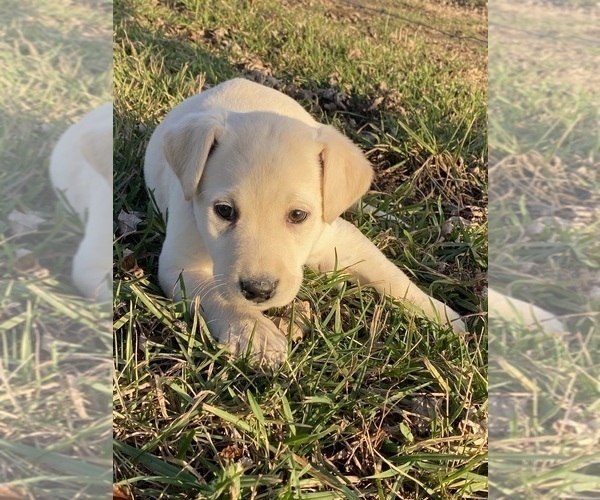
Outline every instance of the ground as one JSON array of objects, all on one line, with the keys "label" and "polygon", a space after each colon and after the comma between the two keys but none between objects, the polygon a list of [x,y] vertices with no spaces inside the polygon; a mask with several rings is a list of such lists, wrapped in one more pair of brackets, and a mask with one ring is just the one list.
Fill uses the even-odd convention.
[{"label": "ground", "polygon": [[599,102],[596,69],[600,60],[600,47],[597,42],[597,6],[592,2],[504,2],[495,3],[490,12],[490,101],[489,105],[490,175],[490,284],[519,298],[532,301],[561,316],[569,330],[558,336],[512,326],[493,324],[490,333],[489,379],[490,383],[490,434],[495,452],[490,457],[491,494],[500,498],[597,497],[600,487],[597,477],[598,413],[598,287],[600,283],[598,233],[600,223],[598,205],[600,193],[597,181],[599,142],[597,132]]},{"label": "ground", "polygon": [[[486,260],[486,15],[482,9],[420,1],[383,4],[376,9],[347,3],[248,1],[231,6],[225,2],[127,2],[116,3],[115,72],[116,97],[115,216],[136,216],[141,220],[133,232],[119,233],[116,244],[116,295],[115,480],[134,495],[176,498],[188,495],[269,498],[273,497],[372,498],[383,495],[460,497],[484,495],[487,488],[485,280]],[[274,374],[250,369],[244,360],[229,360],[214,343],[201,319],[189,313],[186,304],[171,304],[156,284],[156,266],[165,227],[149,205],[140,176],[145,145],[158,120],[176,103],[201,89],[240,75],[286,92],[307,108],[318,120],[335,125],[359,145],[373,164],[377,175],[366,201],[395,218],[348,215],[384,252],[422,286],[466,315],[470,330],[459,336],[417,319],[369,290],[357,290],[339,272],[324,276],[308,273],[299,297],[311,305],[311,329],[300,342],[293,343],[289,362]]]}]

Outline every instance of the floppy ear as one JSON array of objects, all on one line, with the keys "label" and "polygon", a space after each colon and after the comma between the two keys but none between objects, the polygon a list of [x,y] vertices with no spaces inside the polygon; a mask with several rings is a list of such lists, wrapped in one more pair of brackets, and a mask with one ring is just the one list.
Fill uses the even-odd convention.
[{"label": "floppy ear", "polygon": [[165,158],[179,179],[183,189],[185,200],[190,200],[196,193],[205,165],[217,142],[225,131],[225,112],[221,110],[212,110],[212,111],[190,114],[169,128],[165,133],[163,140],[163,146]]},{"label": "floppy ear", "polygon": [[328,223],[332,222],[364,194],[369,188],[373,175],[373,171],[371,166],[364,156],[361,150],[333,127],[325,125],[319,128],[318,135],[319,140],[324,146],[320,155],[323,171],[323,219]]},{"label": "floppy ear", "polygon": [[86,161],[110,184],[112,184],[113,160],[113,148],[112,121],[106,126],[98,125],[85,133],[81,137],[81,152]]}]

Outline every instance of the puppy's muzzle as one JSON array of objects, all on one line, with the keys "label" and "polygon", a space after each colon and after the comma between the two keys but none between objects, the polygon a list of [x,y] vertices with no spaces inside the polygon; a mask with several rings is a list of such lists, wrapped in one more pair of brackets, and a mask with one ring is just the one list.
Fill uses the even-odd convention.
[{"label": "puppy's muzzle", "polygon": [[278,283],[278,281],[262,277],[264,278],[254,279],[240,280],[239,284],[242,295],[248,300],[257,303],[261,303],[267,301],[275,294]]}]

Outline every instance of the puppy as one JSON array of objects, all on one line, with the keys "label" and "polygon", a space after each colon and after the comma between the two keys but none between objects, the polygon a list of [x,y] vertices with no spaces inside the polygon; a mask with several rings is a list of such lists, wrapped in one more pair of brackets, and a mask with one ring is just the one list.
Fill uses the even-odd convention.
[{"label": "puppy", "polygon": [[112,103],[107,103],[98,108],[70,127],[60,138],[53,150],[49,168],[51,181],[54,187],[76,213],[85,225],[84,237],[74,257],[72,267],[72,278],[75,285],[84,296],[103,302],[109,301],[112,296],[111,278],[112,260]]},{"label": "puppy", "polygon": [[234,79],[187,99],[170,111],[151,136],[145,159],[145,179],[159,209],[167,221],[166,236],[159,262],[159,281],[167,294],[180,299],[183,287],[188,298],[196,298],[211,333],[237,355],[250,349],[259,362],[276,365],[284,360],[288,349],[287,337],[261,312],[269,308],[282,306],[293,300],[301,285],[304,265],[323,272],[345,268],[359,284],[373,286],[380,292],[390,295],[411,309],[458,331],[465,329],[456,312],[420,290],[353,225],[338,217],[369,189],[373,174],[371,166],[356,146],[331,126],[319,124],[294,100],[277,91],[243,79]]},{"label": "puppy", "polygon": [[490,288],[488,292],[489,316],[493,319],[501,319],[501,320],[522,325],[530,329],[542,330],[548,333],[558,333],[566,330],[561,321],[553,314],[539,307],[527,302],[507,296]]}]

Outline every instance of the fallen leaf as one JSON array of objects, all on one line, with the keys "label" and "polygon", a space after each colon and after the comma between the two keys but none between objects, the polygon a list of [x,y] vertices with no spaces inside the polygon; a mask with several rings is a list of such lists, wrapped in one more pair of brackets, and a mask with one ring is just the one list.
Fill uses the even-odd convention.
[{"label": "fallen leaf", "polygon": [[27,233],[36,232],[41,223],[45,222],[45,219],[35,212],[26,213],[13,209],[11,213],[8,215],[8,219],[11,231],[13,235],[17,235]]},{"label": "fallen leaf", "polygon": [[35,258],[33,253],[27,249],[19,248],[16,252],[16,257],[14,265],[16,271],[32,275],[38,278],[43,278],[49,276],[49,270],[41,266],[36,258]]},{"label": "fallen leaf", "polygon": [[113,500],[134,500],[134,497],[131,492],[126,486],[122,485],[113,485]]},{"label": "fallen leaf", "polygon": [[357,48],[354,48],[349,51],[348,56],[349,59],[352,60],[360,59],[363,55],[362,51],[361,50]]},{"label": "fallen leaf", "polygon": [[600,286],[593,286],[590,291],[589,294],[590,298],[595,299],[596,299],[600,298]]},{"label": "fallen leaf", "polygon": [[118,222],[119,230],[122,236],[127,236],[137,231],[137,226],[142,220],[137,212],[128,213],[123,210],[122,209],[118,216]]},{"label": "fallen leaf", "polygon": [[243,449],[241,445],[236,443],[228,446],[219,452],[219,457],[226,459],[233,460],[237,460],[242,457],[243,453]]},{"label": "fallen leaf", "polygon": [[440,232],[442,237],[445,238],[449,236],[452,232],[454,228],[454,222],[450,220],[445,221],[440,228]]},{"label": "fallen leaf", "polygon": [[0,500],[28,500],[34,497],[21,490],[11,486],[5,485],[0,485]]},{"label": "fallen leaf", "polygon": [[121,269],[125,272],[132,275],[136,278],[140,278],[144,276],[144,271],[139,267],[136,259],[132,251],[126,248],[123,253],[123,259],[121,265]]},{"label": "fallen leaf", "polygon": [[410,401],[411,423],[414,429],[419,435],[423,435],[429,432],[430,428],[430,423],[437,418],[436,414],[441,404],[441,400],[430,394],[415,395]]},{"label": "fallen leaf", "polygon": [[384,97],[382,96],[378,96],[373,100],[367,111],[372,111],[378,108],[384,100]]},{"label": "fallen leaf", "polygon": [[30,250],[20,248],[16,250],[16,258],[14,264],[16,270],[22,272],[27,272],[35,268],[38,264],[38,262],[34,255]]},{"label": "fallen leaf", "polygon": [[210,34],[211,36],[217,40],[220,40],[225,37],[228,36],[229,32],[226,28],[222,27],[216,27]]}]

